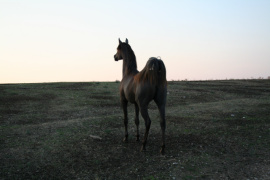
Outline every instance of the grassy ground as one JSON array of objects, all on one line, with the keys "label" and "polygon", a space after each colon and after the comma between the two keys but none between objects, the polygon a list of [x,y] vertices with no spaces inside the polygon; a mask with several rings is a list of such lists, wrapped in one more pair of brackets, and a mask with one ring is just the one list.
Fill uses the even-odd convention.
[{"label": "grassy ground", "polygon": [[[134,107],[129,105],[129,143],[123,143],[124,132],[122,111],[120,107],[118,89],[119,83],[94,83],[60,83],[38,84],[20,84],[0,85],[0,179],[149,179],[270,179],[270,80],[238,80],[235,81],[169,82],[166,115],[167,122],[166,141],[166,156],[159,155],[161,136],[157,109],[154,103],[150,103],[149,110],[152,123],[146,152],[140,152],[141,144],[135,141]],[[140,117],[140,133],[142,138],[144,129],[143,119]]]}]

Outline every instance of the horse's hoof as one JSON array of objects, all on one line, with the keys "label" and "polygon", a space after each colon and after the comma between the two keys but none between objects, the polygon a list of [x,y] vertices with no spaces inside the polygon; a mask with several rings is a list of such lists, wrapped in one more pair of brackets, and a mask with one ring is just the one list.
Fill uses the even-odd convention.
[{"label": "horse's hoof", "polygon": [[146,150],[144,146],[141,147],[141,152],[145,152]]},{"label": "horse's hoof", "polygon": [[123,140],[123,142],[127,143],[128,142],[128,138],[125,137]]},{"label": "horse's hoof", "polygon": [[163,147],[162,145],[160,152],[163,156],[165,153],[165,146]]},{"label": "horse's hoof", "polygon": [[161,155],[164,155],[165,153],[164,149],[161,149],[160,151]]}]

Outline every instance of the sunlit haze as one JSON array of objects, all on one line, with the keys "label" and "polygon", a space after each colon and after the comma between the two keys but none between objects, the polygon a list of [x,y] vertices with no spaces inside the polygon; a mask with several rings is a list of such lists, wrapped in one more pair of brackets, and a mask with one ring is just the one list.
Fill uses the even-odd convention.
[{"label": "sunlit haze", "polygon": [[90,0],[64,1],[59,0],[47,1],[27,0],[23,1],[15,0],[0,0],[0,83],[66,82],[99,81],[109,81],[122,80],[122,61],[115,62],[113,56],[116,52],[119,37],[123,42],[127,37],[137,59],[138,70],[142,69],[150,57],[160,56],[167,67],[167,80],[200,80],[231,79],[269,78],[270,74],[270,0],[258,0],[200,1],[190,0],[182,1],[178,0],[150,1],[108,1],[102,0],[98,1]]}]

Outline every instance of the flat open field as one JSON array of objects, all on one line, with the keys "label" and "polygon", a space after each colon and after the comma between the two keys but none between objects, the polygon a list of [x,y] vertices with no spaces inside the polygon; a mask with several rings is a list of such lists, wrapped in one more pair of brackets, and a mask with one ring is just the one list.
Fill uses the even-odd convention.
[{"label": "flat open field", "polygon": [[[166,135],[166,151],[164,156],[159,154],[161,139],[158,111],[154,103],[150,103],[149,110],[152,123],[146,152],[140,152],[141,142],[136,142],[133,105],[129,104],[129,143],[122,142],[124,135],[123,115],[120,106],[118,88],[120,84],[116,82],[66,83],[18,84],[0,85],[0,179],[146,179],[150,180],[157,179],[270,179],[270,80],[235,80],[233,81],[204,81],[190,82],[186,81],[178,82],[168,82],[168,97],[166,113],[167,124]],[[144,131],[144,121],[140,116],[140,134],[142,139]]]}]

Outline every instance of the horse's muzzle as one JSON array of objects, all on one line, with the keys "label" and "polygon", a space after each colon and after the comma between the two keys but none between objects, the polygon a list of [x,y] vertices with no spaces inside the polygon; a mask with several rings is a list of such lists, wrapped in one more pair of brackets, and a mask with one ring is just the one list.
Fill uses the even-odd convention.
[{"label": "horse's muzzle", "polygon": [[116,61],[118,61],[118,59],[116,55],[114,55],[115,62]]}]

